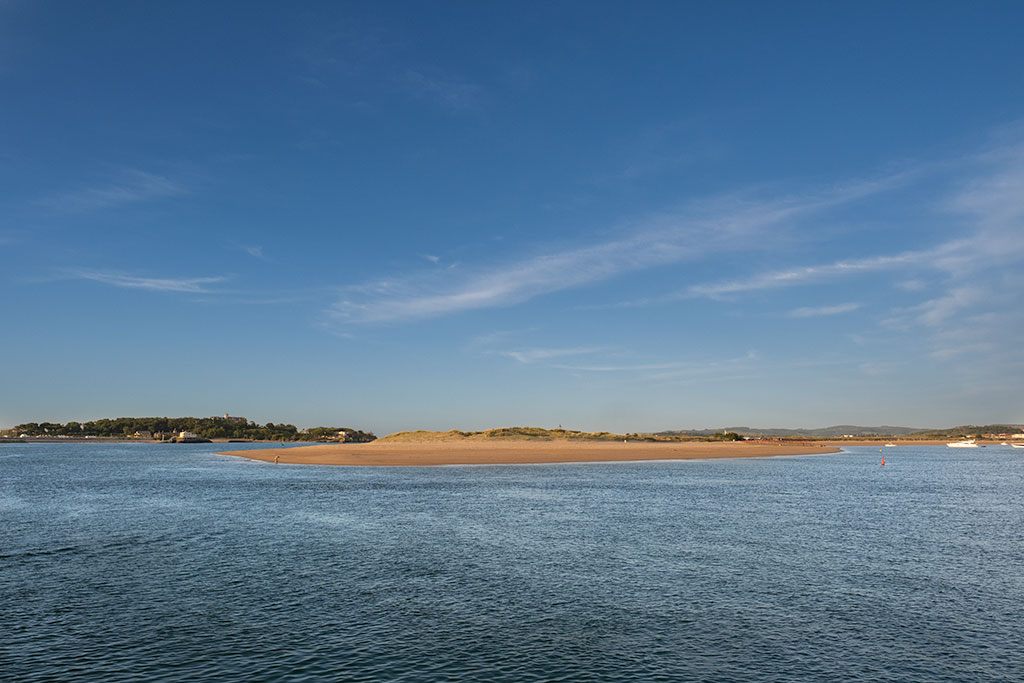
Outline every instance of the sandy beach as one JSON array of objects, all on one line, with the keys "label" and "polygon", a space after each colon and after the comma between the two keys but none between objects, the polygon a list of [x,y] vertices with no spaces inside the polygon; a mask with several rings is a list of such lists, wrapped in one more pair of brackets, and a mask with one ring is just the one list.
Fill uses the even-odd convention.
[{"label": "sandy beach", "polygon": [[236,451],[228,451],[221,454],[284,464],[340,465],[351,466],[426,466],[472,464],[525,464],[736,458],[831,453],[840,449],[831,446],[754,442],[682,442],[676,443],[620,442],[508,441],[494,443],[474,441],[466,442],[338,444]]},{"label": "sandy beach", "polygon": [[[921,440],[919,439],[911,440],[895,438],[887,439],[823,439],[814,443],[833,446],[874,446],[883,447],[887,444],[892,444],[896,446],[921,446],[944,445],[949,441],[959,439],[933,440]],[[985,443],[994,444],[999,442],[991,441],[987,442],[979,441],[979,443]]]}]

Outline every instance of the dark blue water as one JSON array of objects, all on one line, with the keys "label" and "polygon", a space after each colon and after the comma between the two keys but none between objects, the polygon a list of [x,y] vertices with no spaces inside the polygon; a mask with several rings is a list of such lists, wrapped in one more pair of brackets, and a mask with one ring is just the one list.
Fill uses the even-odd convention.
[{"label": "dark blue water", "polygon": [[555,680],[805,680],[1004,681],[1024,678],[1024,454],[1005,447],[962,451],[927,447],[886,449],[887,465],[880,468],[878,448],[862,448],[840,455],[721,461],[423,468],[335,468],[267,464],[214,455],[214,445],[0,445],[0,678],[15,680]]}]

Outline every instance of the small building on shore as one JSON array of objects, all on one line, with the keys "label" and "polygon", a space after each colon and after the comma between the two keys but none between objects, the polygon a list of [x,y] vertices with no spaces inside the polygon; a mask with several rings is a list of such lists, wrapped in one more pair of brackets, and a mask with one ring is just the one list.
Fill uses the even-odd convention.
[{"label": "small building on shore", "polygon": [[199,436],[187,431],[181,431],[178,436],[172,439],[173,442],[180,443],[210,443],[212,440]]}]

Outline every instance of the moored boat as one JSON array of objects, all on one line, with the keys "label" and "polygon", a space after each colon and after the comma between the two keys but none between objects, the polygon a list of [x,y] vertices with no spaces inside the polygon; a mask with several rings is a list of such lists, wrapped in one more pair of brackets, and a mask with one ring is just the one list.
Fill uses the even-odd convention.
[{"label": "moored boat", "polygon": [[947,443],[947,447],[954,448],[975,448],[979,445],[972,439],[954,442]]}]

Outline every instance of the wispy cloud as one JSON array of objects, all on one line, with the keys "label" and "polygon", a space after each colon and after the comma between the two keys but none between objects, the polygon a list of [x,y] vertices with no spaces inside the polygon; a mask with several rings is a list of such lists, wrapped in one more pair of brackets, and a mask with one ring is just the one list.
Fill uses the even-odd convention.
[{"label": "wispy cloud", "polygon": [[[931,208],[949,223],[966,217],[966,222],[956,236],[913,250],[764,271],[732,279],[692,284],[680,291],[590,307],[595,308],[622,308],[658,305],[700,297],[728,301],[744,294],[837,281],[872,272],[898,272],[905,278],[895,285],[906,292],[926,292],[961,286],[969,280],[986,277],[983,273],[1019,263],[1024,256],[1024,143],[1002,145],[998,149],[951,162],[923,165],[918,171],[899,174],[880,184],[893,185],[893,180],[916,181],[934,174],[945,174],[948,199]],[[962,296],[946,293],[922,307],[936,309],[924,321],[933,320]],[[877,189],[869,182],[854,184],[866,195]]]},{"label": "wispy cloud", "polygon": [[623,373],[640,374],[651,380],[668,380],[691,377],[729,373],[751,365],[758,357],[755,351],[749,351],[742,356],[720,359],[690,360],[673,360],[657,362],[625,363],[559,364],[555,364],[551,367],[569,371],[591,373]]},{"label": "wispy cloud", "polygon": [[512,338],[535,330],[512,330],[489,333],[470,340],[469,348],[486,354],[507,357],[526,365],[536,365],[577,375],[605,375],[626,374],[649,381],[658,382],[712,375],[720,376],[752,367],[759,356],[752,350],[738,357],[680,360],[676,358],[659,359],[655,358],[638,358],[635,353],[616,345],[604,346],[546,347],[529,346],[508,350],[494,348],[495,344],[505,344]]},{"label": "wispy cloud", "polygon": [[210,293],[209,285],[215,284],[226,281],[227,277],[164,278],[140,277],[113,271],[91,270],[80,269],[67,271],[67,275],[74,278],[89,280],[116,287],[164,292],[199,293]]},{"label": "wispy cloud", "polygon": [[862,374],[869,377],[880,377],[892,374],[896,367],[890,363],[869,362],[858,363],[857,371]]},{"label": "wispy cloud", "polygon": [[541,295],[602,281],[618,275],[674,263],[696,260],[715,252],[733,248],[735,244],[756,242],[768,232],[802,216],[889,189],[905,181],[904,174],[835,187],[806,195],[766,201],[752,201],[729,197],[692,206],[688,211],[654,218],[614,239],[568,249],[551,247],[544,253],[507,264],[471,271],[455,282],[424,278],[401,278],[351,287],[330,312],[337,320],[350,323],[382,323],[416,320],[471,310],[519,303]]},{"label": "wispy cloud", "polygon": [[399,83],[414,96],[421,98],[450,113],[462,113],[480,109],[484,90],[481,86],[469,82],[436,68],[428,69],[407,69],[399,79]]},{"label": "wispy cloud", "polygon": [[560,369],[581,372],[606,373],[617,373],[621,372],[630,373],[675,370],[686,367],[690,367],[695,364],[684,362],[671,361],[667,362],[631,363],[560,364],[552,366]]},{"label": "wispy cloud", "polygon": [[503,351],[497,352],[501,355],[512,358],[524,364],[531,364],[542,361],[560,358],[593,354],[601,351],[602,349],[598,347],[576,347],[574,348],[532,348],[519,350]]},{"label": "wispy cloud", "polygon": [[[908,172],[835,186],[825,190],[754,201],[737,195],[689,205],[682,210],[633,223],[603,240],[568,246],[538,245],[532,254],[508,261],[464,265],[454,272],[436,269],[346,288],[328,314],[344,330],[356,325],[406,322],[522,303],[551,293],[592,285],[657,267],[677,278],[674,292],[640,292],[640,299],[611,306],[661,305],[703,298],[731,302],[752,295],[773,299],[794,319],[841,315],[868,308],[890,316],[884,331],[864,329],[872,344],[861,344],[858,358],[844,361],[865,380],[899,372],[915,363],[950,364],[944,371],[951,382],[960,376],[965,390],[982,378],[1009,398],[1020,387],[1007,379],[1009,367],[1024,371],[1024,315],[1016,315],[1024,290],[1019,264],[1024,262],[1024,145],[1002,147],[997,154],[966,157]],[[574,373],[630,373],[649,382],[701,382],[763,375],[764,365],[747,358],[708,362],[661,358],[635,358],[624,352],[599,353],[590,346],[536,347],[502,342],[507,357]],[[835,255],[829,258],[827,241],[807,237],[834,232],[837,225],[849,225],[848,204],[911,185],[906,193],[871,204],[872,235],[882,235],[886,207],[895,206],[899,222],[908,220],[907,207],[919,208],[913,232],[896,223],[891,227],[902,248],[880,239],[874,253],[863,251],[870,243],[844,235],[835,240]],[[796,308],[782,290],[826,285],[847,293],[834,305]],[[701,281],[694,274],[721,271],[723,278]],[[850,290],[859,280],[871,279],[871,286]],[[794,264],[794,254],[817,254]],[[760,264],[773,262],[783,264],[766,270]],[[723,267],[708,271],[712,259]],[[833,215],[842,222],[830,226]],[[943,197],[928,203],[925,197]]]},{"label": "wispy cloud", "polygon": [[896,283],[897,287],[907,291],[913,292],[924,291],[927,287],[927,283],[918,279],[911,279]]},{"label": "wispy cloud", "polygon": [[978,342],[978,343],[959,345],[961,346],[944,346],[933,351],[928,354],[930,358],[946,361],[951,360],[966,355],[982,353],[987,354],[991,353],[995,348],[994,344],[990,342]]},{"label": "wispy cloud", "polygon": [[[831,263],[796,267],[757,274],[744,279],[692,285],[676,298],[687,298],[695,296],[719,298],[737,294],[818,283],[872,272],[891,271],[905,271],[914,267],[942,273],[949,277],[960,278],[974,274],[987,263],[1005,262],[1020,257],[1024,252],[1024,237],[988,234],[979,230],[970,237],[951,240],[926,249],[858,259],[836,261]],[[924,281],[913,279],[900,282],[896,285],[908,291],[923,291],[926,287]]]},{"label": "wispy cloud", "polygon": [[714,298],[754,291],[803,285],[808,283],[819,282],[834,278],[875,271],[890,270],[922,263],[933,257],[931,251],[912,251],[896,255],[872,257],[861,259],[837,261],[833,263],[799,267],[762,273],[743,279],[691,286],[684,293],[685,297],[698,296]]},{"label": "wispy cloud", "polygon": [[335,88],[340,78],[344,83],[342,91],[351,93],[350,108],[370,112],[380,106],[375,100],[381,86],[449,114],[462,114],[477,111],[482,108],[487,90],[484,86],[438,65],[410,58],[414,46],[407,42],[407,36],[397,35],[386,27],[346,16],[342,25],[315,26],[304,39],[298,53],[307,66],[307,73],[297,74],[297,79],[318,90]]},{"label": "wispy cloud", "polygon": [[383,65],[390,63],[401,50],[401,42],[382,27],[364,23],[354,24],[350,17],[341,25],[316,26],[302,39],[299,54],[312,72],[299,77],[307,83],[316,87],[330,87],[323,80],[338,76],[349,78],[375,75]]},{"label": "wispy cloud", "polygon": [[752,368],[757,365],[758,353],[752,350],[741,356],[721,359],[715,359],[698,362],[691,361],[674,368],[652,374],[651,379],[668,380],[688,378],[700,376],[713,376],[724,377],[742,370]]},{"label": "wispy cloud", "polygon": [[[744,278],[692,285],[673,298],[707,297],[714,299],[731,299],[747,293],[841,281],[866,273],[888,271],[903,277],[894,285],[906,296],[918,294],[926,298],[916,305],[894,309],[884,324],[903,333],[922,332],[924,343],[934,345],[929,357],[936,360],[956,360],[962,369],[969,366],[968,359],[975,358],[978,372],[986,371],[995,356],[1011,364],[1024,358],[1024,352],[1015,341],[1023,332],[1020,317],[1013,314],[1024,292],[1024,279],[1017,274],[1024,255],[1024,145],[1013,145],[969,159],[950,183],[947,199],[933,208],[944,219],[961,224],[956,236],[918,250],[758,273]],[[826,307],[821,309],[797,309],[792,316],[847,312],[845,308]]]},{"label": "wispy cloud", "polygon": [[267,260],[267,258],[264,254],[263,247],[259,245],[244,245],[240,247],[243,251],[254,258],[262,260]]},{"label": "wispy cloud", "polygon": [[965,220],[966,236],[936,256],[930,266],[938,276],[926,300],[915,306],[897,311],[900,325],[908,329],[918,326],[929,336],[933,349],[928,356],[934,360],[956,362],[953,371],[962,375],[968,388],[982,381],[994,390],[1016,392],[1020,384],[1006,384],[1014,369],[1024,365],[1024,349],[1018,341],[1024,333],[1024,315],[1019,313],[1024,284],[1019,264],[1024,260],[1024,143],[1000,144],[997,149],[979,155],[973,160],[977,165],[940,208]]},{"label": "wispy cloud", "polygon": [[951,288],[941,296],[927,301],[914,309],[919,314],[918,319],[921,323],[932,326],[938,325],[948,320],[959,312],[983,301],[987,294],[985,288],[974,286],[960,286]]},{"label": "wispy cloud", "polygon": [[611,140],[610,151],[617,159],[613,164],[615,169],[609,173],[598,173],[593,181],[599,185],[618,184],[648,179],[652,176],[665,175],[708,159],[721,159],[723,150],[719,143],[713,142],[702,131],[702,125],[695,119],[677,119],[641,129],[635,132],[624,134],[618,144]]},{"label": "wispy cloud", "polygon": [[828,306],[814,307],[802,307],[789,311],[788,317],[797,318],[801,318],[836,315],[843,314],[855,311],[861,308],[862,304],[852,302]]},{"label": "wispy cloud", "polygon": [[108,208],[160,199],[184,194],[188,191],[180,184],[163,176],[136,169],[127,169],[118,174],[117,178],[106,184],[88,187],[45,197],[38,202],[54,211],[81,212]]},{"label": "wispy cloud", "polygon": [[467,349],[476,350],[484,349],[493,351],[495,346],[502,344],[508,344],[513,340],[524,335],[535,331],[535,327],[534,328],[521,329],[499,330],[477,335],[467,341],[466,346]]}]

